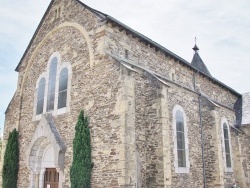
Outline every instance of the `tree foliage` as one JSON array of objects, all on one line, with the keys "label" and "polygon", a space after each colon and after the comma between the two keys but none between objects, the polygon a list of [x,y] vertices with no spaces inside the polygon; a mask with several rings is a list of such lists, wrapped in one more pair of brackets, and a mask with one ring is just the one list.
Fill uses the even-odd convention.
[{"label": "tree foliage", "polygon": [[90,132],[88,124],[88,118],[85,116],[83,111],[81,111],[75,128],[75,136],[73,142],[73,160],[70,172],[71,188],[90,188],[91,186],[91,171],[92,167],[91,160],[91,149],[90,136]]},{"label": "tree foliage", "polygon": [[16,129],[14,129],[9,135],[4,156],[4,161],[2,175],[2,188],[16,188],[17,186],[17,181],[18,171],[19,163],[18,165],[19,159],[19,152],[18,137],[18,133]]}]

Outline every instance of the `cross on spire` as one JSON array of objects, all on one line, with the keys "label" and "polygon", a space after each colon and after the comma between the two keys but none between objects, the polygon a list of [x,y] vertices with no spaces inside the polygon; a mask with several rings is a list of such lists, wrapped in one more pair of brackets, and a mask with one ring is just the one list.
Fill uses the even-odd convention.
[{"label": "cross on spire", "polygon": [[196,36],[195,39],[195,46],[192,48],[195,52],[196,53],[199,49],[196,44],[197,40]]}]

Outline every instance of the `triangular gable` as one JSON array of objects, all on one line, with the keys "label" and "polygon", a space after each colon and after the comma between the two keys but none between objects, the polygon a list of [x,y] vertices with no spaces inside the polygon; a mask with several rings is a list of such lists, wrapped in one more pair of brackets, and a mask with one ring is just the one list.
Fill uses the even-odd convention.
[{"label": "triangular gable", "polygon": [[[44,22],[49,12],[54,4],[57,0],[52,0],[49,5],[40,22],[38,26],[29,43],[20,61],[15,70],[15,71],[19,72],[19,69],[25,57],[34,41],[39,31],[43,25]],[[83,6],[94,14],[99,18],[104,20],[107,15],[101,12],[91,8],[80,1],[78,0],[72,0],[78,3],[82,6]]]}]

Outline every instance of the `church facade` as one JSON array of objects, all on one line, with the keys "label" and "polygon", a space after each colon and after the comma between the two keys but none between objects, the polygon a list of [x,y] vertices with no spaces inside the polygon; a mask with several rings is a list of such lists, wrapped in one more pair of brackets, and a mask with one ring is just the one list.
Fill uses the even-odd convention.
[{"label": "church facade", "polygon": [[90,124],[93,168],[91,182],[93,188],[106,188],[117,187],[129,188],[216,187],[220,188],[229,187],[234,183],[243,188],[250,187],[250,152],[249,148],[250,132],[249,105],[243,105],[249,102],[249,95],[242,95],[213,77],[199,55],[199,50],[197,46],[193,47],[194,55],[191,64],[170,51],[118,21],[110,16],[93,9],[77,0],[52,0],[48,8],[16,69],[19,74],[16,92],[7,109],[4,133],[4,149],[9,132],[16,128],[19,132],[20,159],[18,177],[18,187],[23,188],[70,188],[70,169],[73,157],[73,141],[77,117],[82,109],[88,117]]}]

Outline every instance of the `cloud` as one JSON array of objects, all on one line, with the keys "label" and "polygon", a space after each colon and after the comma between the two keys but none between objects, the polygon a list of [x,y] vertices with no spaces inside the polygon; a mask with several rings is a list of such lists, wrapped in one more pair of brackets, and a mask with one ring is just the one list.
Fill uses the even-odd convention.
[{"label": "cloud", "polygon": [[[192,48],[194,44],[194,37],[197,36],[197,43],[200,49],[200,55],[214,77],[241,93],[250,91],[250,76],[249,72],[250,68],[250,3],[244,0],[212,0],[208,1],[190,0],[176,0],[172,1],[160,0],[155,1],[151,0],[129,0],[125,1],[109,0],[102,1],[98,0],[82,0],[82,2],[95,9],[99,10],[112,16],[139,32],[155,41],[186,60],[191,61],[193,55]],[[0,37],[0,92],[2,101],[0,112],[4,112],[16,89],[17,75],[14,71],[22,56],[46,9],[51,0],[21,0],[13,2],[12,0],[2,0],[0,8],[0,20],[1,24]],[[0,116],[0,125],[3,124],[2,116]]]}]

